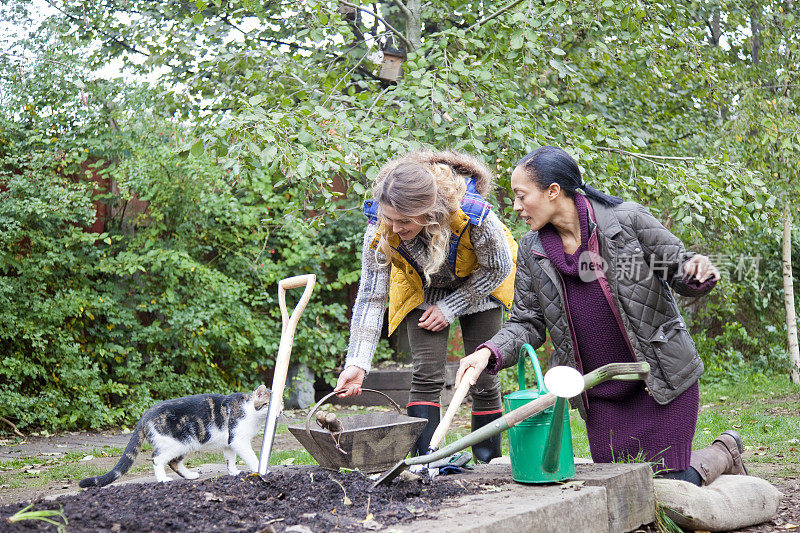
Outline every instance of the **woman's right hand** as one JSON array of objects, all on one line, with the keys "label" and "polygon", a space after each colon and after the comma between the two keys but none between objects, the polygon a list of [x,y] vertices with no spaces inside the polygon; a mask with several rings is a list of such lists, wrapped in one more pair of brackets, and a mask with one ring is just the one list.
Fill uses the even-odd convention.
[{"label": "woman's right hand", "polygon": [[337,382],[336,389],[340,391],[338,396],[342,398],[361,395],[361,387],[363,383],[365,375],[365,370],[356,366],[351,365],[344,369],[340,374]]},{"label": "woman's right hand", "polygon": [[469,355],[462,358],[460,361],[455,380],[455,387],[457,388],[464,374],[469,367],[473,367],[477,370],[473,375],[470,385],[475,385],[479,376],[486,367],[492,354],[492,353],[489,349],[484,347]]}]

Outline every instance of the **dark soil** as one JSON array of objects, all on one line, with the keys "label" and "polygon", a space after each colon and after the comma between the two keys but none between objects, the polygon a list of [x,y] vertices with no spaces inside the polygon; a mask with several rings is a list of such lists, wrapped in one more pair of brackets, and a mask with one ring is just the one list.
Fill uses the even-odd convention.
[{"label": "dark soil", "polygon": [[[482,491],[476,483],[442,478],[423,481],[394,480],[390,485],[370,490],[373,482],[358,473],[339,473],[311,467],[273,470],[263,478],[256,475],[227,476],[199,481],[177,480],[169,483],[134,484],[87,489],[75,496],[63,496],[51,501],[36,502],[32,510],[61,509],[68,522],[68,532],[101,532],[245,531],[263,533],[289,531],[306,532],[358,531],[383,529],[387,526],[428,516],[445,501],[462,495]],[[23,508],[25,503],[0,507],[0,531],[55,531],[57,527],[40,520],[28,520],[9,525],[7,518]]]}]

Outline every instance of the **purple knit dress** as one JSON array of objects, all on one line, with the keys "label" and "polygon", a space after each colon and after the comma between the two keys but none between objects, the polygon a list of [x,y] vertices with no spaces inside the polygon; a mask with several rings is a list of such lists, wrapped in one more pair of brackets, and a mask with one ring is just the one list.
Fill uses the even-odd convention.
[{"label": "purple knit dress", "polygon": [[[605,463],[635,458],[661,464],[660,469],[683,470],[689,468],[692,440],[695,432],[699,401],[699,387],[697,382],[667,405],[659,405],[646,390],[644,381],[609,381],[587,390],[587,428],[592,458],[595,462]],[[566,301],[579,370],[585,374],[605,364],[615,362],[631,362],[635,360],[619,323],[598,281],[584,282],[578,275],[580,254],[587,250],[589,241],[589,215],[586,198],[576,193],[575,200],[580,222],[581,244],[574,254],[567,255],[564,251],[562,240],[550,223],[538,232],[547,255],[559,273],[566,293]]]}]

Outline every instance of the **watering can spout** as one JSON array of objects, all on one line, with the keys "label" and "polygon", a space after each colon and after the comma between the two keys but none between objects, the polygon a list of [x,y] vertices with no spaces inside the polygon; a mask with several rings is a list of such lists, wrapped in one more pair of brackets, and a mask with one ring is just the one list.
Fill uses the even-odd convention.
[{"label": "watering can spout", "polygon": [[542,464],[542,468],[545,472],[554,473],[558,469],[562,448],[562,436],[564,420],[567,402],[564,397],[558,397],[555,404],[549,428],[543,453]]},{"label": "watering can spout", "polygon": [[624,380],[646,379],[650,366],[644,362],[636,363],[616,363],[605,365],[582,377],[573,369],[566,367],[554,367],[545,377],[546,386],[558,397],[555,404],[542,457],[542,468],[545,472],[554,473],[559,467],[560,456],[563,447],[562,436],[566,413],[567,407],[567,399],[578,395],[583,391],[609,379]]},{"label": "watering can spout", "polygon": [[567,399],[579,395],[584,389],[584,379],[578,371],[571,367],[553,367],[544,378],[546,387],[558,397],[555,403],[542,457],[542,471],[552,474],[556,472],[560,466],[562,449],[566,448],[571,458],[572,450],[570,437],[565,444],[562,438],[564,425],[569,423],[567,412]]}]

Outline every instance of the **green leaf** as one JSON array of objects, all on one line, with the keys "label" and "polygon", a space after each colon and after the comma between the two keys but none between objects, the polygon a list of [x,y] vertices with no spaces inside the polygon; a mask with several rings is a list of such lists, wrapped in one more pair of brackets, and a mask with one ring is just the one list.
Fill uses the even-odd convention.
[{"label": "green leaf", "polygon": [[556,55],[561,56],[562,56],[566,55],[566,52],[560,48],[556,47],[552,47],[554,48],[551,48],[551,52]]},{"label": "green leaf", "polygon": [[314,137],[308,132],[304,128],[298,132],[298,141],[305,145],[310,145],[314,142]]},{"label": "green leaf", "polygon": [[192,146],[190,151],[193,156],[198,157],[202,155],[204,151],[204,146],[202,141],[196,141]]}]

